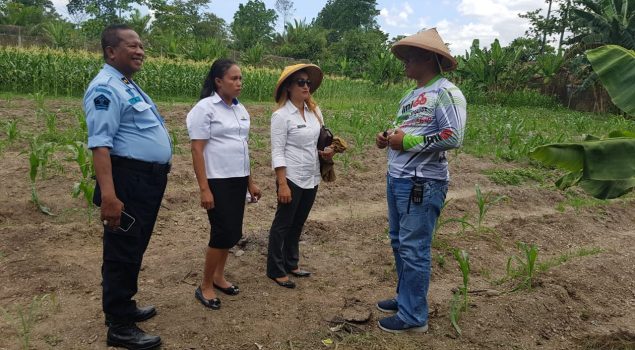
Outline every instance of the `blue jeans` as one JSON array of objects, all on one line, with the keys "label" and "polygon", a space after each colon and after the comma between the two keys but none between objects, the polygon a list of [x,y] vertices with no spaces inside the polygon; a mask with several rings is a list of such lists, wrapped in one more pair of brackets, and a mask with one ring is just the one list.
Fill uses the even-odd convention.
[{"label": "blue jeans", "polygon": [[[398,281],[397,287],[398,317],[407,324],[415,326],[424,326],[428,320],[428,310],[427,295],[429,284],[431,264],[431,249],[432,237],[438,216],[444,203],[448,187],[448,181],[419,178],[398,178],[387,176],[387,193],[389,224],[389,234],[394,255],[396,266]],[[413,203],[410,199],[414,181],[423,185],[423,201],[419,204]]]}]

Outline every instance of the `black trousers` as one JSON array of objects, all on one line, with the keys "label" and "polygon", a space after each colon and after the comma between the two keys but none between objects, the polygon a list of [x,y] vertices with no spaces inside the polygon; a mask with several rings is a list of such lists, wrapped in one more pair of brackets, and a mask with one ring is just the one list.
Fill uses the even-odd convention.
[{"label": "black trousers", "polygon": [[287,273],[298,268],[299,256],[299,239],[305,222],[309,214],[316,197],[318,185],[311,189],[303,189],[287,179],[287,182],[291,190],[292,202],[285,204],[278,203],[276,213],[270,230],[269,237],[267,265],[267,276],[271,278],[278,278],[286,276]]},{"label": "black trousers", "polygon": [[[103,245],[102,286],[102,300],[104,313],[115,323],[127,323],[132,322],[132,315],[136,309],[136,303],[132,298],[137,292],[138,277],[143,257],[151,237],[167,182],[167,169],[133,169],[113,164],[112,174],[117,197],[124,203],[124,211],[136,220],[127,232],[117,229],[110,229],[104,226]],[[101,192],[97,184],[94,197],[95,204],[101,205]]]}]

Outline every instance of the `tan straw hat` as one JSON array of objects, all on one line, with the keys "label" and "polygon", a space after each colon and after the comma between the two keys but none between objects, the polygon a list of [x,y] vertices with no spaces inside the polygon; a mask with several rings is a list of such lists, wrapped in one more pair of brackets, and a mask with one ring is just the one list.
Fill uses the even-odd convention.
[{"label": "tan straw hat", "polygon": [[317,65],[313,64],[296,64],[285,67],[282,73],[277,82],[276,87],[274,93],[274,98],[277,103],[281,96],[281,87],[286,79],[290,77],[294,73],[300,70],[304,70],[307,74],[310,81],[311,80],[310,92],[313,93],[320,85],[322,81],[323,77],[323,72]]},{"label": "tan straw hat", "polygon": [[412,47],[430,51],[438,54],[440,61],[440,65],[443,71],[450,71],[456,69],[458,64],[455,58],[451,54],[449,50],[435,28],[432,28],[404,38],[392,45],[391,50],[396,57],[403,61],[407,58],[408,54]]}]

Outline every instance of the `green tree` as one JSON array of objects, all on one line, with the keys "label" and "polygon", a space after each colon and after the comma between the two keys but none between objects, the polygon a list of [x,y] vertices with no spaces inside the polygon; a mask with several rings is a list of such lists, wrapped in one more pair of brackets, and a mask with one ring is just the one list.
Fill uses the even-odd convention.
[{"label": "green tree", "polygon": [[571,8],[570,14],[570,18],[574,32],[574,36],[569,39],[569,43],[575,46],[576,52],[581,52],[584,50],[597,47],[608,44],[615,44],[631,50],[635,49],[635,1],[623,0],[578,0],[578,6]]},{"label": "green tree", "polygon": [[271,41],[273,36],[275,22],[278,17],[274,9],[267,9],[263,1],[257,0],[250,0],[245,4],[240,4],[238,10],[234,15],[231,27],[231,31],[234,40],[234,44],[237,49],[243,50],[254,46],[258,43],[266,43]]},{"label": "green tree", "polygon": [[334,42],[339,40],[345,32],[355,29],[370,30],[379,28],[375,18],[379,15],[379,10],[377,10],[377,4],[376,0],[329,0],[318,14],[315,20],[315,24],[324,28],[332,30],[334,34],[329,37],[329,41]]},{"label": "green tree", "polygon": [[364,29],[358,28],[343,33],[341,40],[332,44],[329,48],[329,54],[338,60],[348,62],[348,63],[341,67],[341,73],[345,74],[349,76],[358,78],[363,76],[365,67],[370,58],[375,56],[379,49],[383,48],[387,40],[387,35],[378,29]]},{"label": "green tree", "polygon": [[130,15],[129,19],[126,22],[138,33],[140,37],[144,38],[149,33],[150,27],[151,15],[142,15],[138,9],[134,9]]},{"label": "green tree", "polygon": [[320,27],[314,25],[308,24],[304,21],[300,21],[294,20],[294,23],[285,23],[286,31],[279,39],[279,46],[277,51],[279,55],[299,59],[305,59],[314,60],[321,56],[327,45],[327,41],[326,37],[327,31]]},{"label": "green tree", "polygon": [[139,2],[132,0],[70,0],[67,5],[67,9],[70,15],[75,15],[79,13],[85,13],[93,17],[104,25],[122,22],[125,14],[131,10],[133,4],[139,4]]},{"label": "green tree", "polygon": [[150,0],[149,6],[154,12],[155,20],[152,25],[159,30],[158,35],[167,32],[172,32],[178,36],[183,37],[192,35],[198,37],[210,37],[222,39],[226,38],[225,22],[213,14],[204,12],[210,3],[210,0]]},{"label": "green tree", "polygon": [[23,26],[28,28],[32,28],[43,24],[47,22],[59,19],[59,17],[51,1],[45,0],[37,1],[19,0],[17,1],[7,1],[0,3],[0,24]]}]

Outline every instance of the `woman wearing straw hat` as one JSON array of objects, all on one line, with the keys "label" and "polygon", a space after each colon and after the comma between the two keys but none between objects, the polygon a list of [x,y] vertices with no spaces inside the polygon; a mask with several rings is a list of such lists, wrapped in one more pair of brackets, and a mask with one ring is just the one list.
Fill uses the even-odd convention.
[{"label": "woman wearing straw hat", "polygon": [[395,297],[377,302],[377,308],[384,312],[397,314],[379,320],[379,327],[383,330],[394,333],[408,331],[425,332],[428,328],[428,307],[427,296],[430,275],[432,234],[447,193],[449,177],[446,151],[461,146],[466,122],[466,101],[460,90],[440,74],[444,71],[456,69],[457,63],[450,53],[437,31],[433,28],[405,38],[393,44],[392,53],[405,63],[405,76],[416,81],[417,86],[402,97],[393,129],[379,132],[376,137],[376,143],[379,148],[388,148],[387,200],[388,204],[389,232],[395,260],[398,280]]},{"label": "woman wearing straw hat", "polygon": [[240,68],[234,61],[227,59],[217,59],[212,65],[203,85],[199,101],[187,115],[187,127],[190,138],[194,170],[200,190],[200,204],[207,212],[211,228],[210,237],[206,254],[202,284],[195,290],[195,296],[204,306],[214,310],[219,309],[221,305],[214,288],[228,295],[237,295],[240,291],[238,287],[226,280],[224,270],[229,250],[241,239],[246,191],[255,201],[261,197],[261,191],[254,183],[250,174],[250,163],[248,149],[248,136],[250,125],[249,113],[237,99],[242,89],[242,77]]},{"label": "woman wearing straw hat", "polygon": [[318,137],[323,123],[321,112],[311,95],[319,87],[324,75],[318,66],[311,64],[296,64],[285,68],[277,82],[274,96],[278,109],[273,113],[271,121],[271,141],[272,165],[276,174],[277,195],[278,201],[277,210],[270,230],[267,263],[267,276],[283,287],[295,289],[295,283],[289,279],[288,274],[298,277],[308,277],[311,273],[299,268],[299,238],[316,196],[320,175],[319,156],[329,160],[334,154],[331,149],[317,150]]}]

